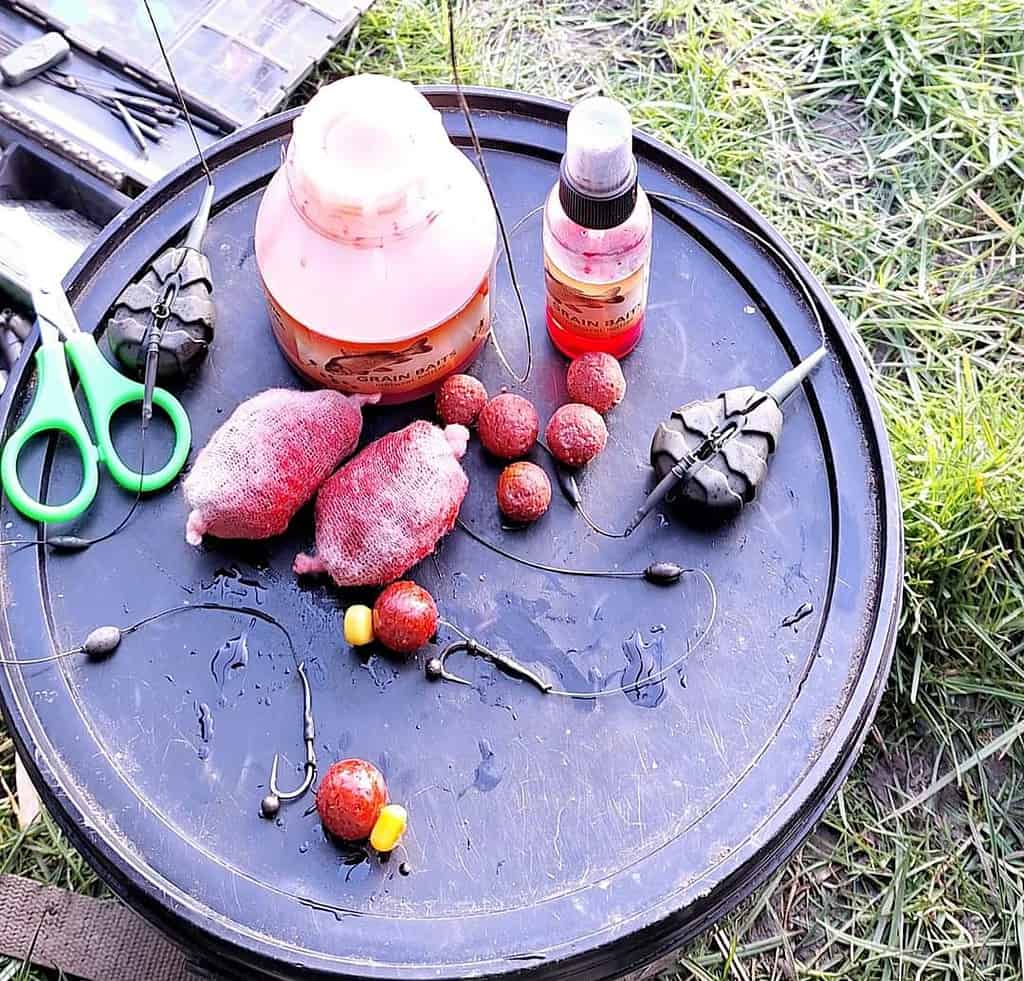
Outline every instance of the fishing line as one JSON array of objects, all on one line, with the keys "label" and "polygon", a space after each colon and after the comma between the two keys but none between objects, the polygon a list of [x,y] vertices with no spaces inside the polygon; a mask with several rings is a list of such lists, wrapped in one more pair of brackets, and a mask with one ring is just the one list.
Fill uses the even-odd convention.
[{"label": "fishing line", "polygon": [[[809,288],[795,266],[780,248],[758,232],[718,210],[667,192],[647,191],[648,197],[668,202],[711,218],[740,230],[762,246],[781,264],[795,282],[813,317],[820,342],[816,352],[825,350],[826,334],[820,311]],[[551,456],[562,493],[591,530],[597,534],[610,539],[626,539],[635,531],[638,516],[622,531],[610,530],[599,523],[586,508],[575,474],[559,462],[543,440],[538,440],[539,445]],[[742,429],[741,425],[732,424],[713,431],[698,449],[691,476],[706,465]],[[740,415],[749,415],[771,396],[767,392],[755,391],[741,411]],[[513,235],[526,224],[528,220],[544,209],[539,205],[524,216],[513,228]]]},{"label": "fishing line", "polygon": [[701,646],[709,635],[717,619],[718,605],[718,593],[711,577],[705,570],[694,568],[683,569],[683,574],[691,574],[700,576],[707,586],[710,600],[710,610],[705,627],[693,643],[687,644],[683,652],[672,661],[653,674],[636,682],[608,689],[602,689],[592,692],[552,689],[549,694],[576,699],[587,699],[636,692],[650,685],[660,683],[675,669],[689,658],[695,650]]},{"label": "fishing line", "polygon": [[315,779],[317,768],[315,744],[315,727],[312,704],[312,691],[303,662],[299,660],[291,634],[285,626],[273,616],[261,609],[245,606],[236,606],[210,601],[191,604],[182,604],[161,610],[124,627],[111,625],[95,628],[79,646],[44,657],[25,659],[0,659],[0,665],[24,667],[55,662],[71,656],[84,654],[91,660],[100,660],[112,655],[120,645],[123,638],[158,620],[190,611],[215,611],[248,617],[270,625],[283,634],[303,690],[302,737],[305,750],[304,779],[298,788],[286,792],[278,786],[279,754],[275,754],[268,783],[269,791],[261,801],[260,812],[264,818],[273,818],[278,812],[282,802],[297,799],[306,793]]},{"label": "fishing line", "polygon": [[83,550],[113,537],[126,527],[134,515],[142,499],[145,476],[145,437],[147,426],[143,422],[140,435],[140,479],[138,488],[131,506],[118,524],[111,530],[100,536],[90,539],[86,539],[73,535],[58,536],[48,539],[44,538],[44,543],[58,550],[72,551],[77,550]]},{"label": "fishing line", "polygon": [[[784,266],[796,283],[812,314],[822,347],[826,344],[825,328],[818,306],[815,302],[809,288],[795,266],[780,248],[756,231],[721,211],[668,192],[644,189],[648,197],[672,203],[729,225],[746,234],[756,241]],[[544,210],[544,204],[535,207],[520,219],[512,228],[511,235],[515,236],[527,222]]]},{"label": "fishing line", "polygon": [[132,504],[114,528],[94,538],[88,539],[75,535],[61,535],[50,538],[46,537],[44,524],[42,538],[33,540],[22,539],[2,540],[0,546],[17,545],[28,547],[48,546],[58,551],[80,551],[112,538],[123,530],[133,517],[142,499],[145,476],[145,437],[147,426],[143,424],[140,430],[140,481]]},{"label": "fishing line", "polygon": [[808,287],[794,265],[779,247],[743,223],[716,209],[699,204],[675,194],[644,189],[648,197],[670,202],[725,223],[743,232],[759,243],[784,266],[798,286],[814,318],[820,341],[820,347],[824,348],[826,344],[826,337],[824,325],[820,312]]},{"label": "fishing line", "polygon": [[112,653],[123,638],[160,619],[189,611],[201,610],[216,611],[253,617],[276,628],[283,634],[292,657],[297,666],[299,662],[290,632],[282,623],[270,614],[260,609],[242,606],[235,606],[214,602],[203,602],[190,604],[182,604],[162,610],[141,619],[126,627],[99,627],[91,633],[90,638],[100,631],[109,631],[106,642],[93,651],[88,648],[89,638],[82,645],[44,657],[25,659],[0,659],[0,665],[27,666],[53,662],[70,656],[88,652],[92,656],[100,656]]},{"label": "fishing line", "polygon": [[[27,547],[48,546],[59,551],[80,551],[113,538],[125,528],[133,517],[142,499],[145,476],[145,439],[151,407],[144,398],[141,423],[140,444],[140,483],[131,506],[115,527],[106,533],[93,538],[85,538],[75,535],[60,535],[50,538],[46,537],[44,524],[42,538],[34,540],[1,540],[0,546],[16,545]],[[202,169],[210,186],[213,187],[213,178],[198,138],[190,111],[181,91],[173,66],[168,55],[149,0],[143,0],[163,61],[173,85],[178,101],[178,106],[186,121]],[[159,345],[161,332],[155,332],[150,345],[150,357]],[[182,250],[175,274],[184,262],[186,253]],[[0,32],[0,41],[8,40]],[[169,97],[159,96],[165,100],[170,101]],[[71,78],[67,73],[56,72]]]},{"label": "fishing line", "polygon": [[595,521],[589,513],[584,504],[579,486],[574,474],[563,464],[558,459],[542,439],[536,441],[551,458],[556,474],[557,480],[564,496],[579,514],[584,521],[595,533],[611,539],[622,539],[630,537],[623,532],[613,532],[604,528]]},{"label": "fishing line", "polygon": [[482,546],[503,557],[522,565],[541,571],[554,574],[593,578],[624,579],[643,579],[655,585],[670,585],[678,581],[683,574],[689,571],[675,563],[666,561],[656,561],[643,569],[635,570],[603,570],[575,569],[550,565],[534,561],[508,551],[496,543],[486,538],[472,528],[459,517],[455,524],[472,539]]},{"label": "fishing line", "polygon": [[440,621],[462,639],[463,644],[451,646],[438,658],[431,659],[427,666],[428,677],[468,684],[464,679],[447,671],[444,663],[447,655],[461,651],[490,660],[514,676],[518,676],[537,686],[544,694],[580,700],[587,700],[639,691],[651,685],[659,684],[674,670],[688,659],[696,649],[702,645],[709,635],[717,618],[718,604],[717,590],[710,575],[703,570],[695,568],[680,569],[680,575],[691,574],[700,576],[707,586],[710,599],[710,611],[704,628],[694,642],[687,645],[682,653],[651,675],[625,685],[593,690],[575,690],[554,688],[536,673],[509,657],[494,651],[478,641],[458,626],[447,620]]},{"label": "fishing line", "polygon": [[[575,503],[575,508],[581,517],[591,530],[600,535],[612,539],[624,539],[629,537],[624,531],[620,532],[609,531],[598,524],[596,522],[585,508],[581,499]],[[575,484],[575,478],[572,478],[573,484]]]},{"label": "fishing line", "polygon": [[527,359],[525,373],[519,374],[513,369],[502,348],[492,325],[490,336],[501,363],[508,373],[520,384],[526,383],[531,373],[533,362],[533,342],[528,317],[511,250],[510,241],[485,160],[482,147],[472,118],[472,114],[462,87],[456,52],[455,27],[455,0],[447,0],[449,53],[452,76],[461,110],[465,120],[474,152],[494,209],[502,241],[503,250],[508,262],[510,279],[521,314],[525,337]]},{"label": "fishing line", "polygon": [[203,170],[209,184],[214,184],[213,179],[199,142],[190,111],[184,98],[168,55],[149,0],[143,0],[144,5],[161,53],[162,58],[171,80],[181,108],[183,112]]},{"label": "fishing line", "polygon": [[[654,674],[631,684],[594,691],[574,691],[553,688],[524,666],[486,647],[449,621],[443,621],[469,645],[467,652],[490,660],[511,673],[530,681],[547,694],[578,699],[587,699],[631,692],[659,682],[706,640],[717,618],[718,602],[717,590],[709,574],[700,569],[683,567],[671,562],[657,561],[641,570],[606,570],[572,569],[533,561],[511,552],[483,537],[458,517],[455,522],[468,536],[482,546],[507,559],[536,570],[553,574],[592,578],[623,579],[641,579],[656,585],[674,585],[685,575],[697,575],[703,578],[708,588],[711,604],[709,616],[704,629],[693,644],[674,660]],[[445,672],[443,655],[427,665],[428,676],[450,680],[462,680]]]},{"label": "fishing line", "polygon": [[538,205],[530,211],[525,214],[512,228],[510,234],[513,238],[527,222],[537,215],[542,213],[544,209],[544,205]]}]

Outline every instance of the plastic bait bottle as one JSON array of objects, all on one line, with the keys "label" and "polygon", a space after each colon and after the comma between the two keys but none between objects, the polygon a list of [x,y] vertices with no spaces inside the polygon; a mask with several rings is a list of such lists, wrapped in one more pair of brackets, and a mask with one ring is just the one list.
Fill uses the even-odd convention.
[{"label": "plastic bait bottle", "polygon": [[270,182],[260,205],[255,228],[255,252],[276,339],[292,365],[313,383],[351,393],[380,394],[382,403],[405,402],[432,393],[448,375],[465,369],[486,341],[491,322],[492,280],[497,241],[496,218],[485,183],[473,164],[449,139],[440,115],[411,84],[377,75],[354,75],[321,88],[295,121],[285,161]]},{"label": "plastic bait bottle", "polygon": [[607,97],[594,97],[577,104],[568,116],[566,152],[562,160],[560,178],[548,197],[544,210],[543,233],[547,327],[553,343],[570,358],[589,351],[603,351],[620,358],[634,349],[642,334],[647,300],[651,247],[652,215],[649,202],[637,179],[637,165],[632,150],[632,128],[629,114],[621,104]]}]

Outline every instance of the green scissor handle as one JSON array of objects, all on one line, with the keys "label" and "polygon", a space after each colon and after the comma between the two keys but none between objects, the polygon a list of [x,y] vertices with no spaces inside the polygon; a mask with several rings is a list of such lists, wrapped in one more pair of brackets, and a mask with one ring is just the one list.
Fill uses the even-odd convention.
[{"label": "green scissor handle", "polygon": [[[12,504],[24,515],[39,522],[62,523],[77,519],[93,501],[98,487],[98,462],[102,462],[119,485],[132,492],[150,492],[167,486],[182,470],[192,442],[189,419],[180,402],[164,389],[155,388],[153,401],[171,420],[176,440],[170,459],[160,470],[143,475],[127,466],[119,457],[110,435],[110,421],[123,405],[144,400],[144,386],[123,376],[106,361],[91,335],[75,331],[65,343],[42,344],[36,353],[37,388],[28,416],[8,439],[0,456],[0,481]],[[73,499],[59,506],[39,502],[24,490],[18,474],[18,458],[25,444],[34,437],[49,432],[64,432],[74,443],[82,460],[83,484]],[[71,384],[65,355],[72,361],[86,396],[98,445],[94,444],[82,418]]]},{"label": "green scissor handle", "polygon": [[163,410],[170,419],[174,432],[175,441],[170,459],[161,469],[144,475],[128,467],[118,455],[110,435],[110,424],[114,415],[121,407],[134,402],[143,402],[144,386],[124,376],[109,364],[100,352],[92,335],[76,331],[65,341],[66,354],[74,366],[88,402],[99,451],[99,457],[117,483],[126,490],[150,492],[163,488],[179,474],[185,464],[191,444],[191,429],[187,413],[179,401],[167,391],[159,387],[154,389],[153,404]]},{"label": "green scissor handle", "polygon": [[[31,407],[25,420],[8,439],[0,456],[0,480],[6,493],[17,510],[28,517],[39,522],[61,523],[75,519],[82,514],[93,500],[98,486],[98,452],[81,417],[71,385],[63,349],[60,344],[43,344],[36,353],[37,387]],[[35,436],[52,431],[62,432],[69,436],[80,454],[83,474],[83,484],[73,499],[61,505],[48,505],[34,499],[23,489],[18,473],[18,458],[25,444]]]}]

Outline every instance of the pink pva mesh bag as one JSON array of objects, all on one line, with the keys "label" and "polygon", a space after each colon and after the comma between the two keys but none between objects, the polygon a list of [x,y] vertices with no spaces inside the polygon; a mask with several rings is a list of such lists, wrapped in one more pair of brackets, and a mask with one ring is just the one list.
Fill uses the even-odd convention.
[{"label": "pink pva mesh bag", "polygon": [[295,558],[294,570],[298,575],[327,572],[339,586],[380,585],[392,582],[433,551],[440,538],[451,531],[468,488],[468,479],[459,462],[466,450],[469,433],[462,425],[451,425],[442,430],[426,421],[417,421],[370,444],[323,485],[316,500],[316,557],[302,554]]},{"label": "pink pva mesh bag", "polygon": [[339,463],[354,452],[361,434],[363,405],[377,397],[347,396],[332,390],[308,391],[270,389],[241,403],[203,448],[183,485],[190,511],[186,527],[186,541],[199,546],[204,534],[233,539],[264,539],[284,532],[297,510],[308,501]]}]

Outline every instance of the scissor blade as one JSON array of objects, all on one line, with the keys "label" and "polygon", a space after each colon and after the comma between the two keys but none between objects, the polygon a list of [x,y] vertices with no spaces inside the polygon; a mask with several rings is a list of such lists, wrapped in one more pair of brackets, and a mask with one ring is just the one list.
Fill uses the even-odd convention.
[{"label": "scissor blade", "polygon": [[[41,333],[45,333],[47,325],[58,334],[66,338],[80,332],[76,317],[62,287],[58,282],[54,284],[37,284],[33,290],[33,303],[36,315],[41,325]],[[44,336],[44,342],[49,339]]]},{"label": "scissor blade", "polygon": [[51,287],[43,286],[19,259],[25,252],[24,242],[20,244],[11,236],[0,231],[0,287],[17,303],[33,311],[40,325],[41,342],[45,344],[57,342],[61,334],[69,334],[78,331],[77,322],[61,286],[57,282]]},{"label": "scissor blade", "polygon": [[[18,257],[24,254],[26,249],[0,228],[0,288],[8,294],[15,303],[30,309],[34,306],[33,299],[33,281],[26,268],[21,265]],[[23,215],[23,209],[17,209]]]}]

